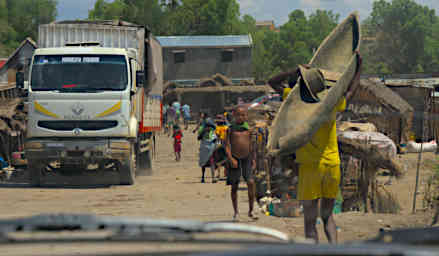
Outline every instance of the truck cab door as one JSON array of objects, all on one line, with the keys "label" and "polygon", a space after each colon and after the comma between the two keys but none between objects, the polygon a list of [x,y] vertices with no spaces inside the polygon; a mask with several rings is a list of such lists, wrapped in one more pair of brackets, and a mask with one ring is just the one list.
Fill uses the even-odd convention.
[{"label": "truck cab door", "polygon": [[136,60],[134,59],[130,59],[131,81],[132,81],[131,86],[131,92],[132,112],[135,116],[137,120],[141,120],[142,116],[143,106],[143,81],[144,81],[143,77],[143,72],[139,71],[139,66]]}]

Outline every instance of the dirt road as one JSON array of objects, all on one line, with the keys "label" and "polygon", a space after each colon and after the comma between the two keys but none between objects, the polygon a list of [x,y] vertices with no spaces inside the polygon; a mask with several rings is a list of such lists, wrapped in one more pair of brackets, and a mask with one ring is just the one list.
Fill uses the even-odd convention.
[{"label": "dirt road", "polygon": [[[198,143],[193,134],[187,131],[184,135],[182,161],[176,162],[173,155],[171,139],[161,134],[157,140],[158,150],[153,166],[154,170],[152,176],[140,177],[134,186],[73,186],[33,188],[24,183],[12,182],[0,184],[0,195],[1,200],[0,217],[26,216],[41,213],[89,213],[101,215],[134,216],[145,216],[157,218],[190,219],[209,221],[232,221],[232,209],[229,189],[223,180],[213,185],[208,174],[208,183],[202,184],[200,180],[201,171],[197,164]],[[403,208],[402,213],[397,215],[388,215],[366,214],[358,212],[345,213],[336,215],[336,221],[339,227],[339,239],[343,241],[363,239],[374,237],[380,228],[391,228],[421,226],[426,225],[428,214],[421,212],[414,215],[410,214],[411,200],[413,193],[415,167],[412,160],[417,158],[413,155],[406,155],[402,160],[410,162],[407,175],[400,181],[394,181],[389,190],[396,192]],[[288,233],[293,236],[303,236],[303,218],[281,218],[259,214],[259,220],[252,222],[245,217],[248,209],[247,193],[243,183],[242,188],[239,192],[239,205],[241,212],[242,222],[274,228]],[[90,183],[91,177],[82,177],[81,183]],[[426,178],[428,168],[421,173]],[[321,240],[326,241],[321,231]],[[428,160],[434,159],[433,153]],[[420,200],[418,207],[422,205]]]}]

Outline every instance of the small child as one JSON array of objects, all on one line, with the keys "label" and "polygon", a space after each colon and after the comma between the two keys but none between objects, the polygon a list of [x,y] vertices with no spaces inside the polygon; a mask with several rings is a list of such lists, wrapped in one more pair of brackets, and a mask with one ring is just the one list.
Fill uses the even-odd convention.
[{"label": "small child", "polygon": [[231,185],[231,196],[234,213],[234,220],[238,220],[239,213],[238,208],[238,197],[237,193],[241,177],[247,182],[249,203],[248,218],[257,219],[253,212],[255,197],[255,193],[256,189],[253,172],[256,167],[256,151],[251,142],[251,134],[248,122],[248,108],[241,105],[236,108],[233,113],[234,117],[232,125],[227,129],[225,141],[225,145],[227,157],[229,160],[227,171],[227,185]]},{"label": "small child", "polygon": [[174,133],[173,131],[174,144],[174,151],[176,159],[176,161],[180,161],[181,157],[181,147],[183,134],[179,126],[175,124],[173,127]]},{"label": "small child", "polygon": [[[218,116],[217,117],[216,124],[217,124],[215,132],[220,141],[221,144],[223,149],[225,148],[225,140],[228,127],[226,123],[226,119],[224,116],[220,115]],[[227,170],[225,165],[224,164],[222,165],[224,168],[224,177],[227,177]],[[220,166],[218,166],[218,178],[220,178]],[[224,152],[226,151],[223,151],[220,153]]]}]

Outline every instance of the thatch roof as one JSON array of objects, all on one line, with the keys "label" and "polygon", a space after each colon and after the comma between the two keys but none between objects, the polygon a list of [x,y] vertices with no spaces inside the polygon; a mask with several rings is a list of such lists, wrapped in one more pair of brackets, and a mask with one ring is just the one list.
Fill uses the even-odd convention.
[{"label": "thatch roof", "polygon": [[168,91],[171,92],[181,93],[184,92],[220,92],[224,91],[237,92],[256,92],[260,91],[267,92],[271,92],[273,91],[271,87],[267,85],[263,85],[265,86],[231,86],[209,87],[202,87],[188,88],[190,87],[182,88],[178,88]]},{"label": "thatch roof", "polygon": [[401,113],[414,112],[413,107],[408,103],[398,94],[386,86],[382,83],[371,79],[361,79],[360,86],[354,96],[356,98],[361,97],[361,92],[366,91],[374,96],[378,102],[377,103],[385,106],[390,108],[395,111]]}]

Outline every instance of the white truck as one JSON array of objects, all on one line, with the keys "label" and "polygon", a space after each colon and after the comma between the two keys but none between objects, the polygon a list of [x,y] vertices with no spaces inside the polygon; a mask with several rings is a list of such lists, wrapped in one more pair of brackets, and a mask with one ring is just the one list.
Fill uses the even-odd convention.
[{"label": "white truck", "polygon": [[28,117],[25,150],[31,182],[34,186],[39,186],[44,173],[48,168],[73,171],[97,168],[105,170],[111,166],[119,172],[120,184],[133,185],[137,172],[151,168],[151,152],[154,133],[162,128],[162,102],[163,74],[162,53],[160,44],[145,27],[120,21],[64,21],[39,26],[38,49],[33,53],[28,90]]}]

